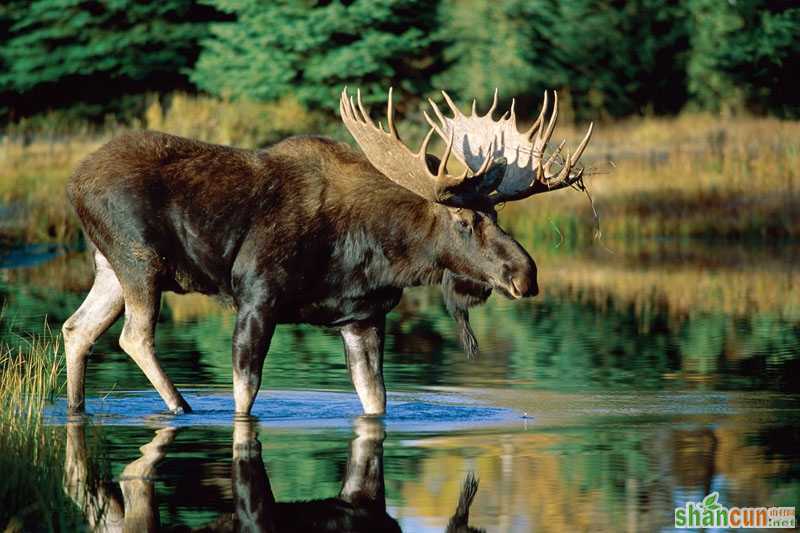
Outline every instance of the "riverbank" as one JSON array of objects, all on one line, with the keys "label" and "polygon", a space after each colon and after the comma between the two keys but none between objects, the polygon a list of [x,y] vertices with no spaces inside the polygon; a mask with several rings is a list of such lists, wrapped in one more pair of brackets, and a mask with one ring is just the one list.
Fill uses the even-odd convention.
[{"label": "riverbank", "polygon": [[[664,237],[746,238],[764,241],[800,238],[800,134],[800,123],[766,118],[735,117],[727,118],[688,114],[673,118],[647,118],[597,125],[593,141],[584,157],[587,169],[585,182],[594,204],[581,192],[569,188],[503,207],[500,222],[525,238],[556,238],[570,245],[602,237],[629,239]],[[75,243],[80,237],[79,225],[64,195],[65,182],[80,160],[123,129],[115,127],[98,130],[85,129],[75,134],[64,131],[43,135],[7,136],[0,146],[0,244],[42,242]],[[322,132],[346,139],[338,122],[326,121],[296,105],[238,104],[210,99],[180,97],[167,112],[156,106],[138,126],[248,147],[260,146],[294,133]],[[425,130],[417,120],[408,120],[400,126],[412,146]],[[580,137],[580,128],[560,127],[555,134],[574,142]]]}]

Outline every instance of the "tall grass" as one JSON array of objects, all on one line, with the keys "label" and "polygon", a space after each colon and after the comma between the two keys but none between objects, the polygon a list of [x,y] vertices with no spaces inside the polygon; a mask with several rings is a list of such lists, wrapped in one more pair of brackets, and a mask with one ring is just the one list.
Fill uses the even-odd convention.
[{"label": "tall grass", "polygon": [[[605,236],[629,239],[653,237],[693,237],[752,238],[762,240],[800,237],[800,219],[796,215],[800,206],[800,123],[766,118],[738,117],[722,119],[703,115],[685,115],[675,118],[654,118],[631,120],[598,127],[585,159],[588,168],[586,182],[599,217],[600,228]],[[591,239],[595,232],[594,212],[585,195],[567,188],[508,206],[503,217],[511,227],[528,235],[551,236],[558,229],[567,240]],[[565,130],[567,139],[577,139],[580,132]]]},{"label": "tall grass", "polygon": [[[640,118],[598,125],[584,160],[588,167],[586,183],[592,195],[604,237],[634,239],[657,236],[773,239],[800,237],[800,219],[795,214],[800,208],[800,122],[739,116],[722,118],[699,114],[687,114],[672,118]],[[79,234],[78,224],[63,194],[65,182],[78,161],[120,130],[115,123],[99,129],[72,126],[73,134],[56,122],[51,131],[40,125],[40,133],[30,127],[22,133],[10,128],[0,145],[0,236],[26,242],[73,242]],[[154,99],[141,123],[130,125],[169,132],[211,142],[256,148],[296,133],[323,133],[346,141],[347,135],[339,120],[311,112],[292,99],[268,104],[175,94],[163,102]],[[549,238],[558,231],[570,243],[593,239],[597,229],[593,210],[585,195],[569,188],[507,205],[500,219],[513,230],[533,238]],[[398,126],[413,147],[426,129],[415,115]],[[554,134],[577,142],[582,131],[563,124]]]},{"label": "tall grass", "polygon": [[[8,128],[0,138],[0,241],[73,243],[79,238],[80,226],[65,196],[65,188],[69,176],[81,160],[115,135],[127,129],[113,122],[99,128],[83,124],[62,123],[58,115],[52,115],[52,125],[46,117],[31,124],[15,125]],[[320,115],[308,111],[293,99],[285,99],[275,103],[235,102],[211,98],[174,94],[163,104],[155,98],[146,111],[144,120],[130,125],[130,129],[153,129],[215,143],[228,144],[249,148],[257,148],[293,134],[328,132],[334,129]]]},{"label": "tall grass", "polygon": [[20,347],[12,348],[5,344],[0,345],[0,531],[74,531],[83,528],[81,515],[63,489],[64,449],[63,430],[45,425],[43,410],[48,401],[52,401],[62,386],[62,366],[58,340],[50,334],[28,338]]}]

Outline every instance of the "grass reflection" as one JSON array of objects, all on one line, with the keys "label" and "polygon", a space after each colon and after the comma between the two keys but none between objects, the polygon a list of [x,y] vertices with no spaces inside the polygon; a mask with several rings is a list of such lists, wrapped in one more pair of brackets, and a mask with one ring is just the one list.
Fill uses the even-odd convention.
[{"label": "grass reflection", "polygon": [[[677,243],[627,249],[615,255],[557,253],[545,247],[537,257],[542,273],[543,296],[530,302],[509,302],[496,296],[470,314],[484,355],[474,361],[466,361],[456,339],[454,326],[436,290],[411,290],[389,318],[385,374],[390,389],[436,385],[469,386],[506,386],[558,390],[592,390],[690,388],[798,390],[790,377],[800,364],[800,296],[794,248],[710,248]],[[200,295],[179,296],[167,294],[156,339],[164,366],[179,386],[230,386],[230,341],[234,318],[232,310]],[[90,274],[83,254],[69,254],[34,268],[3,271],[0,293],[8,309],[0,324],[0,334],[12,344],[20,334],[40,329],[44,315],[54,331],[80,303]],[[279,326],[265,368],[266,387],[350,389],[339,337],[335,331],[303,326]],[[96,389],[148,388],[145,378],[117,347],[119,323],[96,344],[88,384]]]},{"label": "grass reflection", "polygon": [[[395,521],[406,530],[418,530],[420,525],[436,530],[444,530],[455,510],[469,471],[479,477],[479,489],[469,510],[469,525],[499,530],[576,531],[654,531],[671,526],[674,507],[716,489],[725,505],[795,505],[798,496],[797,439],[792,429],[797,423],[797,406],[777,399],[741,395],[729,397],[730,413],[722,414],[709,409],[701,413],[660,414],[654,417],[624,417],[624,406],[613,416],[584,416],[572,411],[568,403],[560,408],[563,418],[556,424],[532,422],[526,430],[490,430],[436,434],[387,434],[385,439],[370,429],[340,430],[258,430],[257,446],[235,447],[238,429],[193,427],[181,428],[169,446],[161,449],[146,495],[152,512],[156,505],[162,527],[220,525],[235,517],[238,501],[249,493],[237,493],[230,477],[243,467],[256,467],[267,473],[269,494],[279,503],[274,513],[312,513],[328,504],[348,486],[347,477],[359,473],[358,465],[380,464],[380,484],[370,485],[385,490],[386,520]],[[89,438],[88,446],[114,464],[115,482],[129,479],[119,475],[146,461],[148,446],[135,450],[155,437],[152,429],[108,426]],[[367,469],[363,471],[367,477],[379,471]],[[92,442],[99,438],[104,449]],[[250,459],[241,463],[244,451]],[[90,453],[84,460],[95,461]]]}]

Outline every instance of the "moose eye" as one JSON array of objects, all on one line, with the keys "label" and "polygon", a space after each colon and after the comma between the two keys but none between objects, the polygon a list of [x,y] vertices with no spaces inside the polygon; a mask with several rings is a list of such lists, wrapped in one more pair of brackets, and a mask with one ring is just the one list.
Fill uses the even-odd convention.
[{"label": "moose eye", "polygon": [[471,232],[472,227],[468,220],[463,219],[458,219],[457,222],[457,226],[460,231],[465,232]]}]

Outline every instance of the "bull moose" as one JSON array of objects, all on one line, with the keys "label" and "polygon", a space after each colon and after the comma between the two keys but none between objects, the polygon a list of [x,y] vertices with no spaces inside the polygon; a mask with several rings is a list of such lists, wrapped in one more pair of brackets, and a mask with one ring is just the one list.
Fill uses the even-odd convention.
[{"label": "bull moose", "polygon": [[[63,326],[68,375],[68,405],[72,411],[83,411],[86,360],[91,345],[125,311],[119,346],[137,363],[173,413],[191,409],[161,367],[155,353],[154,336],[162,291],[203,293],[229,301],[237,312],[232,348],[233,384],[236,413],[249,413],[261,382],[262,368],[276,324],[303,323],[340,328],[351,379],[366,414],[385,413],[386,399],[382,368],[386,314],[398,303],[405,287],[441,284],[449,311],[461,325],[461,338],[468,352],[475,351],[475,340],[468,324],[467,307],[484,302],[493,289],[513,300],[538,294],[536,264],[522,246],[497,225],[496,205],[579,183],[584,170],[578,163],[592,135],[592,124],[573,154],[560,155],[565,143],[545,155],[558,115],[557,94],[547,121],[547,92],[538,118],[524,134],[517,130],[514,108],[494,120],[498,93],[486,114],[463,114],[443,91],[452,118],[443,114],[435,102],[429,100],[436,120],[423,113],[431,128],[416,153],[403,144],[395,126],[391,88],[388,97],[386,127],[374,124],[357,93],[355,101],[344,88],[340,101],[341,118],[363,153],[330,139],[314,136],[292,137],[261,150],[244,150],[148,131],[127,133],[112,140],[81,162],[66,188],[92,249],[96,276],[87,298]],[[427,153],[434,132],[447,144],[441,160]],[[446,167],[452,154],[465,166],[463,173],[451,175]]]},{"label": "bull moose", "polygon": [[[210,522],[193,528],[183,525],[167,528],[162,524],[154,481],[158,466],[165,458],[178,430],[172,427],[165,427],[156,431],[152,440],[140,448],[141,456],[124,467],[119,476],[119,491],[98,479],[87,442],[84,422],[79,416],[67,422],[64,470],[64,489],[83,513],[92,531],[150,532],[163,530],[225,533],[247,531],[271,533],[321,531],[376,532],[400,532],[400,525],[387,511],[384,472],[384,457],[383,444],[386,435],[382,420],[375,417],[356,417],[353,421],[354,438],[349,442],[349,453],[340,490],[336,496],[323,499],[300,501],[278,501],[271,485],[268,471],[263,460],[257,419],[240,416],[235,418],[233,428],[230,490],[233,500],[230,511],[223,513]],[[470,471],[464,480],[457,504],[445,531],[451,533],[484,532],[469,525],[470,509],[478,489],[478,480]]]}]

